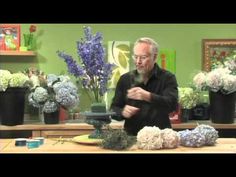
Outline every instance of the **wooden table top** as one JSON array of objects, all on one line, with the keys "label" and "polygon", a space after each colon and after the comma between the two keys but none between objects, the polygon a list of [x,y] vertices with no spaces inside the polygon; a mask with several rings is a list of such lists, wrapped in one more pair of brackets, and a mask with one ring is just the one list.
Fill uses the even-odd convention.
[{"label": "wooden table top", "polygon": [[[84,130],[93,130],[94,128],[93,126],[86,123],[70,123],[50,124],[37,123],[33,123],[31,124],[25,124],[21,125],[11,126],[0,125],[0,130],[59,130],[57,129],[64,130],[79,130],[77,129]],[[213,123],[210,121],[190,121],[186,123],[172,124],[172,128],[175,129],[191,129],[195,128],[198,124],[205,124],[210,125],[217,129],[236,129],[236,123],[230,124],[217,124]],[[113,122],[109,125],[113,128],[119,128],[117,129],[123,128],[123,126],[124,122],[122,121],[120,122]]]},{"label": "wooden table top", "polygon": [[169,154],[178,153],[236,153],[236,138],[218,138],[215,146],[206,146],[198,148],[194,148],[179,146],[178,148],[174,149],[149,150],[142,150],[138,149],[136,145],[135,145],[128,150],[117,151],[113,150],[102,149],[102,148],[96,145],[90,145],[80,144],[73,142],[67,141],[63,142],[65,143],[59,142],[55,139],[45,139],[45,143],[39,147],[37,148],[32,149],[28,149],[26,146],[20,147],[15,146],[15,140],[13,139],[0,139],[0,153],[55,153],[87,153],[96,153],[94,154],[101,153],[171,153]]}]

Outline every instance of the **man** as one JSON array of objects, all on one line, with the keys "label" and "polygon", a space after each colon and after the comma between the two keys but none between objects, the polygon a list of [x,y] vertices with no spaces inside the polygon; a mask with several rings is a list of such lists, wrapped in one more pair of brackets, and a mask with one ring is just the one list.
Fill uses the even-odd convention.
[{"label": "man", "polygon": [[142,129],[145,126],[157,126],[161,129],[167,128],[171,128],[171,125],[168,114],[176,110],[177,105],[178,101],[178,93],[176,77],[171,73],[167,71],[162,69],[156,64],[156,60],[158,53],[158,45],[153,39],[149,38],[140,38],[135,42],[133,51],[134,55],[133,57],[136,68],[136,70],[131,71],[121,76],[118,82],[113,100],[110,108],[118,114],[112,118],[120,121],[125,120],[124,127],[128,134],[133,135],[137,135],[138,131]]}]

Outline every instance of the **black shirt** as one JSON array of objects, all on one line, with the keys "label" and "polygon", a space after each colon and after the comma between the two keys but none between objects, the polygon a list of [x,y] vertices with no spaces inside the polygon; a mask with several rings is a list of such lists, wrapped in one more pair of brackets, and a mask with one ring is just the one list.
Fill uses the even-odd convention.
[{"label": "black shirt", "polygon": [[[112,99],[111,109],[117,113],[117,115],[112,117],[114,119],[119,120],[117,121],[125,120],[124,127],[128,134],[133,135],[137,135],[138,131],[142,129],[145,126],[156,126],[162,129],[167,128],[171,128],[170,118],[168,114],[172,112],[176,109],[178,102],[178,87],[175,75],[167,71],[162,69],[156,64],[155,64],[150,77],[146,84],[142,83],[138,83],[135,78],[140,77],[136,70],[131,71],[121,76],[118,82],[113,100]],[[151,92],[151,102],[137,100],[127,99],[127,90],[134,86],[143,88],[145,90]],[[140,108],[139,112],[131,117],[127,119],[122,116],[121,113],[123,109],[126,104]]]}]

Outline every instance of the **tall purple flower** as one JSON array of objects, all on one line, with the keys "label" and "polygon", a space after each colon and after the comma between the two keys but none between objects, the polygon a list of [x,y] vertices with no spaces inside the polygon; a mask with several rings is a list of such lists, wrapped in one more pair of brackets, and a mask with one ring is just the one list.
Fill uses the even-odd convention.
[{"label": "tall purple flower", "polygon": [[102,38],[103,40],[102,34],[98,32],[94,35],[92,33],[91,27],[84,27],[84,31],[85,37],[78,41],[77,42],[77,51],[79,56],[81,60],[81,66],[74,60],[72,56],[68,55],[63,52],[58,51],[58,56],[63,59],[67,63],[68,71],[76,77],[80,79],[82,85],[89,93],[93,93],[94,99],[97,103],[98,102],[102,101],[101,97],[106,93],[107,89],[107,83],[111,76],[112,70],[112,64],[106,63],[104,59],[105,57],[105,50],[102,44]]}]

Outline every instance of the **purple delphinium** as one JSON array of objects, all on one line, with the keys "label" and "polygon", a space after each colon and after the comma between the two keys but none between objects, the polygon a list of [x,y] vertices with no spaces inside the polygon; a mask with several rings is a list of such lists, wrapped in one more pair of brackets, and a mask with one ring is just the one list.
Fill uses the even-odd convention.
[{"label": "purple delphinium", "polygon": [[102,96],[106,93],[107,89],[107,83],[111,76],[112,72],[112,64],[106,63],[104,59],[105,57],[105,50],[102,44],[102,34],[98,32],[96,35],[92,35],[91,27],[84,27],[85,38],[80,41],[77,41],[77,51],[79,56],[81,60],[82,66],[78,65],[76,61],[74,60],[72,56],[68,55],[63,52],[58,51],[58,56],[63,59],[67,63],[68,71],[76,77],[80,78],[82,86],[94,94],[94,98],[96,102],[100,102]]}]

